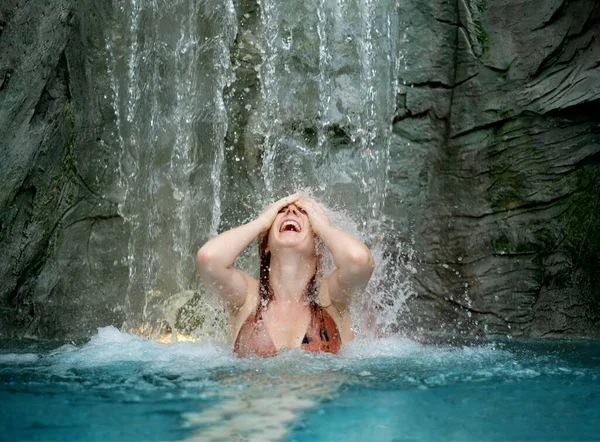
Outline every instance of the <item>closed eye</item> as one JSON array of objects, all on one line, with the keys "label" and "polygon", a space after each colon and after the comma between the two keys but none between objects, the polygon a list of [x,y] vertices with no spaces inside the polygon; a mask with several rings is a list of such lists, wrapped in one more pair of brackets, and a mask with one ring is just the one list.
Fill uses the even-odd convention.
[{"label": "closed eye", "polygon": [[300,208],[297,209],[301,212],[301,213],[306,215],[306,211],[304,209]]}]

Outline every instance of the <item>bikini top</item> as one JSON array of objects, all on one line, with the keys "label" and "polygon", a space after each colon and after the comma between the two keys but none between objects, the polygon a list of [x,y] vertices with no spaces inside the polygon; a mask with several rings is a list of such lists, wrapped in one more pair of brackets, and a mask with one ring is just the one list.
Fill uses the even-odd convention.
[{"label": "bikini top", "polygon": [[[342,343],[339,331],[333,319],[325,309],[316,304],[311,307],[311,319],[306,333],[301,344],[301,348],[308,351],[338,353]],[[240,329],[235,342],[234,350],[238,355],[243,357],[254,354],[263,356],[277,354],[277,350],[270,336],[267,328],[262,318],[263,308],[259,301],[259,305],[255,312],[248,317]]]}]

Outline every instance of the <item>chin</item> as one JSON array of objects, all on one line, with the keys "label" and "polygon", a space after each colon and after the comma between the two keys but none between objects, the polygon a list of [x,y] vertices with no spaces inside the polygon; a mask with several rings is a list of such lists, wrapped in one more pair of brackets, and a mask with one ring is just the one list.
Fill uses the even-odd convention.
[{"label": "chin", "polygon": [[292,251],[311,256],[316,255],[316,251],[314,245],[314,240],[311,235],[304,235],[300,238],[287,237],[288,235],[276,237],[269,241],[271,250]]}]

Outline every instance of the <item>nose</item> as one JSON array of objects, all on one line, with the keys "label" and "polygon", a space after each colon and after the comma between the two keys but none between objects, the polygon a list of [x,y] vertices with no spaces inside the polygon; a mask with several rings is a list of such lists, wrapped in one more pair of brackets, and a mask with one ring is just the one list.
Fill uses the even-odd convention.
[{"label": "nose", "polygon": [[299,216],[299,211],[297,207],[295,205],[291,204],[292,205],[287,206],[287,213],[291,213],[297,216]]}]

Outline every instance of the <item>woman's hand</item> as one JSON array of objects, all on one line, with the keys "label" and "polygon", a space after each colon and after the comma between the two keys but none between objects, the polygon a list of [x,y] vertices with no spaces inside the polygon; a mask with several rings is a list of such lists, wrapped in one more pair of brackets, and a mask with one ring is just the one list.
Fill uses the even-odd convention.
[{"label": "woman's hand", "polygon": [[370,251],[365,244],[343,231],[338,229],[331,225],[324,209],[314,200],[307,196],[302,196],[294,205],[306,212],[314,232],[331,252],[336,268],[323,283],[320,298],[321,305],[328,305],[333,303],[340,312],[346,311],[352,298],[352,294],[362,290],[366,287],[372,273],[374,265],[373,259]]},{"label": "woman's hand", "polygon": [[324,229],[330,225],[329,220],[326,215],[324,209],[313,199],[307,196],[302,196],[295,203],[296,206],[305,211],[309,219],[312,228],[316,235],[320,236]]},{"label": "woman's hand", "polygon": [[198,251],[196,259],[196,266],[205,285],[210,291],[222,297],[231,311],[236,312],[242,307],[248,298],[249,288],[257,284],[256,280],[246,273],[234,267],[234,262],[243,251],[257,236],[266,232],[271,226],[280,210],[284,207],[297,201],[300,195],[295,194],[281,199],[270,205],[253,221],[231,229],[207,241]]},{"label": "woman's hand", "polygon": [[266,233],[271,227],[277,215],[281,209],[289,205],[298,201],[300,197],[297,193],[283,198],[271,204],[266,208],[262,212],[257,219],[261,222],[261,229],[260,233]]}]

